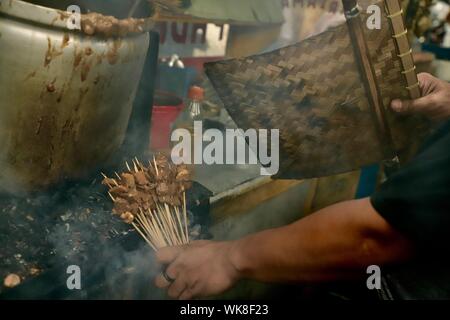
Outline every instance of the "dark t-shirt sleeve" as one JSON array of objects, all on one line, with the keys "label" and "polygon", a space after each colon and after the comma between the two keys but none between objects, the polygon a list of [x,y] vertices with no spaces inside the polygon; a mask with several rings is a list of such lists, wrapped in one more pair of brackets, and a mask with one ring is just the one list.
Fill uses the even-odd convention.
[{"label": "dark t-shirt sleeve", "polygon": [[450,238],[450,122],[438,132],[431,143],[424,149],[407,165],[389,178],[371,198],[372,205],[394,228],[403,233],[419,246],[431,249],[437,249],[441,247],[449,248]]}]

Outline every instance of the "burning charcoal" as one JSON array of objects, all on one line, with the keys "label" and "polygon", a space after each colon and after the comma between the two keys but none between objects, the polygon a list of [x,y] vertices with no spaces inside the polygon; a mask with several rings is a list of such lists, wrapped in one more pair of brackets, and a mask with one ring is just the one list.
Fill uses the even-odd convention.
[{"label": "burning charcoal", "polygon": [[9,274],[4,280],[4,286],[8,288],[12,288],[20,284],[21,282],[21,278],[16,274]]}]

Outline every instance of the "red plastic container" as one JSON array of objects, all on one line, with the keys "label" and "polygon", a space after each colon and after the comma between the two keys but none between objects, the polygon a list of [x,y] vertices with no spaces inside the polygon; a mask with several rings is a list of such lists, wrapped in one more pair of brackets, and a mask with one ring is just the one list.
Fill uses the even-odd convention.
[{"label": "red plastic container", "polygon": [[153,151],[167,151],[170,147],[170,138],[172,125],[184,107],[184,104],[182,99],[172,94],[164,92],[158,91],[155,92],[154,103],[152,114],[150,141],[150,149]]}]

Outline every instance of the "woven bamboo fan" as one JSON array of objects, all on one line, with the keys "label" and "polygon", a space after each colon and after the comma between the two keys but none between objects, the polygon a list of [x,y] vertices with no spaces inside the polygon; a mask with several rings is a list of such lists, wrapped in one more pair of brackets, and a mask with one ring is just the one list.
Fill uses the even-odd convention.
[{"label": "woven bamboo fan", "polygon": [[261,55],[206,64],[206,72],[229,113],[241,129],[280,129],[280,171],[276,178],[291,178],[296,179],[318,177],[346,172],[384,160],[406,160],[426,131],[426,124],[422,119],[397,115],[390,111],[389,104],[393,98],[418,98],[420,92],[400,7],[398,0],[388,0],[376,3],[382,10],[381,29],[370,30],[366,26],[367,15],[358,9],[355,0],[343,1],[347,22],[330,30],[294,45]]}]

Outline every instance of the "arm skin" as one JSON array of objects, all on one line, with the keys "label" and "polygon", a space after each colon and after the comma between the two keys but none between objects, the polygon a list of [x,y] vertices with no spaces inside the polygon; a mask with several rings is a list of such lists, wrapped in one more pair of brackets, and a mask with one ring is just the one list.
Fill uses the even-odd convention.
[{"label": "arm skin", "polygon": [[235,241],[225,242],[200,241],[186,247],[175,247],[162,249],[156,254],[159,262],[168,266],[165,273],[176,281],[171,284],[160,275],[156,280],[156,286],[168,289],[168,294],[173,298],[188,299],[219,294],[230,288],[240,279],[244,278],[270,282],[317,282],[346,279],[363,275],[367,267],[373,264],[381,265],[401,262],[412,257],[412,244],[391,227],[373,208],[369,199],[363,199],[341,203],[327,208],[287,226],[257,233]]}]

